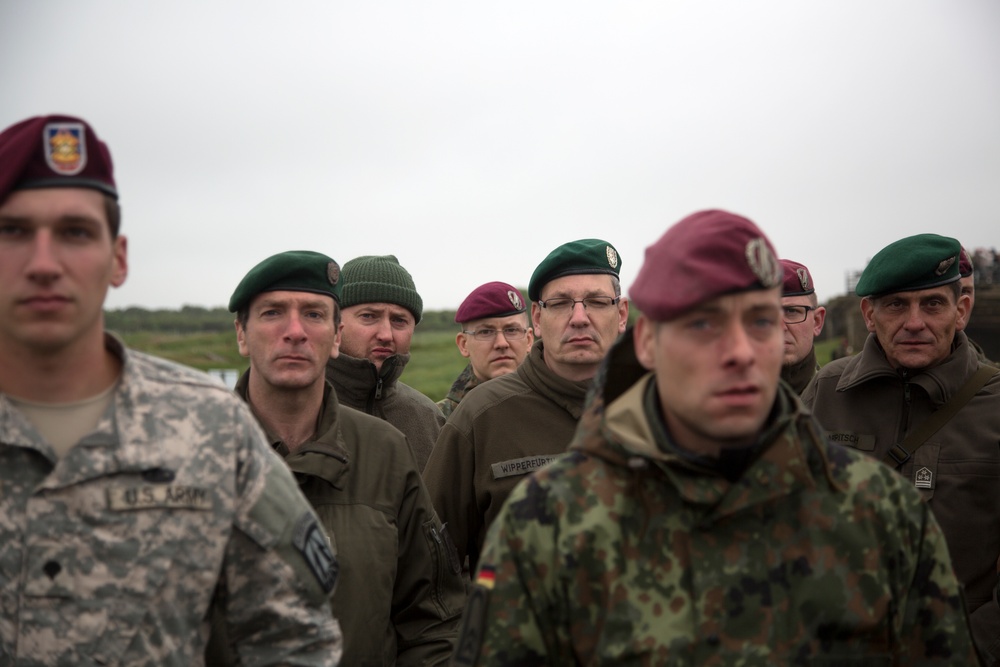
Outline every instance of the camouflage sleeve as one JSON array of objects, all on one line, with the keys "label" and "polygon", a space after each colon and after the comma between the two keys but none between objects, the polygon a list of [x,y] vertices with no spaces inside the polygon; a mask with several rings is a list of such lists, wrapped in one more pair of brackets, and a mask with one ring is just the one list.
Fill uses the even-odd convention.
[{"label": "camouflage sleeve", "polygon": [[227,545],[225,562],[216,603],[222,605],[229,642],[244,665],[336,665],[340,659],[342,643],[339,626],[332,616],[328,601],[336,583],[337,572],[336,561],[316,517],[287,468],[266,444],[263,435],[247,410],[241,405],[238,429],[242,436],[236,482],[238,497],[234,530]]},{"label": "camouflage sleeve", "polygon": [[406,475],[406,490],[398,515],[399,545],[397,573],[393,591],[393,622],[398,636],[396,666],[446,665],[454,649],[460,617],[465,600],[465,583],[454,546],[442,528],[427,491],[414,464]]},{"label": "camouflage sleeve", "polygon": [[566,618],[564,604],[558,597],[557,518],[548,506],[546,493],[533,474],[517,485],[488,532],[474,585],[467,601],[453,664],[459,666],[518,666],[574,664],[566,635],[560,628],[560,618]]},{"label": "camouflage sleeve", "polygon": [[475,550],[482,517],[476,502],[474,480],[476,460],[473,442],[464,436],[462,431],[449,421],[442,429],[422,474],[433,505],[454,543],[460,563],[464,563],[466,558]]}]

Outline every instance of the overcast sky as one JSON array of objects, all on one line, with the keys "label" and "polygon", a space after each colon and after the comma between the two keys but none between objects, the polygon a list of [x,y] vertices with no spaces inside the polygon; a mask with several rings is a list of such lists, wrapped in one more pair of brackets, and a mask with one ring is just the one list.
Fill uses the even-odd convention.
[{"label": "overcast sky", "polygon": [[703,208],[723,208],[751,217],[770,237],[781,255],[810,265],[822,300],[844,293],[846,271],[858,270],[885,244],[912,233],[935,232],[956,236],[967,248],[1000,246],[1000,3],[995,0],[759,0],[624,2],[347,2],[0,0],[0,128],[37,114],[68,113],[85,117],[112,149],[129,244],[130,276],[106,305],[163,308],[224,305],[245,272],[264,257],[288,249],[320,250],[342,263],[361,254],[394,254],[413,275],[427,309],[454,309],[473,287],[495,279],[525,286],[535,266],[559,243],[588,236],[606,239],[619,249],[626,291],[641,264],[644,249],[681,217]]}]

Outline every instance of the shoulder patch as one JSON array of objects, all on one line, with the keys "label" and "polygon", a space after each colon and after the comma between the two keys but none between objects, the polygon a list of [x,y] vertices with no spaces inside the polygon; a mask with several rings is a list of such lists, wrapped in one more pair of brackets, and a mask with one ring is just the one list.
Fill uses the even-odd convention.
[{"label": "shoulder patch", "polygon": [[325,535],[311,512],[306,512],[297,520],[293,534],[293,544],[302,556],[325,593],[329,594],[335,587],[339,571],[339,566]]},{"label": "shoulder patch", "polygon": [[499,479],[507,477],[527,474],[543,467],[551,461],[558,457],[554,455],[540,455],[509,460],[491,464],[491,470],[494,479]]}]

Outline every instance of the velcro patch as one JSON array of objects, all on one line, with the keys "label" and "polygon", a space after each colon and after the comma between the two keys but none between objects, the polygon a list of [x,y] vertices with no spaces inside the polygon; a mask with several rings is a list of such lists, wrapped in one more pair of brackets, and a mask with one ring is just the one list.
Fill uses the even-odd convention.
[{"label": "velcro patch", "polygon": [[168,509],[209,510],[213,507],[207,488],[178,485],[164,485],[160,484],[110,488],[106,492],[109,509],[113,511],[127,511],[159,508]]},{"label": "velcro patch", "polygon": [[847,446],[863,451],[874,451],[876,443],[876,439],[874,435],[868,434],[860,434],[844,431],[846,432],[828,432],[827,437],[830,442]]},{"label": "velcro patch", "polygon": [[326,536],[311,513],[306,511],[297,522],[293,534],[293,544],[300,552],[325,593],[329,594],[336,585],[339,569],[338,563],[330,547]]},{"label": "velcro patch", "polygon": [[553,455],[543,455],[527,457],[494,463],[491,466],[493,478],[496,479],[527,474],[544,466],[557,457]]},{"label": "velcro patch", "polygon": [[472,589],[469,595],[463,615],[458,641],[453,659],[453,664],[463,667],[471,667],[477,663],[484,636],[484,629],[490,593],[489,589],[477,584]]}]

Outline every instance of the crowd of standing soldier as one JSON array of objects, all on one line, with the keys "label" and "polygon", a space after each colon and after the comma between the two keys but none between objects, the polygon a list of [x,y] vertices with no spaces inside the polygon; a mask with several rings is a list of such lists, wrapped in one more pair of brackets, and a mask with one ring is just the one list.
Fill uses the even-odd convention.
[{"label": "crowd of standing soldier", "polygon": [[972,262],[957,240],[929,233],[906,237],[875,254],[857,285],[869,337],[860,353],[818,367],[813,344],[826,320],[807,266],[779,256],[755,222],[721,210],[700,211],[669,227],[650,247],[627,297],[618,281],[622,260],[613,244],[597,238],[568,241],[543,258],[528,282],[528,300],[508,282],[492,281],[474,288],[456,312],[456,346],[468,365],[438,404],[400,381],[424,304],[409,272],[392,255],[362,256],[343,263],[315,250],[285,251],[262,259],[233,284],[234,342],[251,363],[232,394],[198,373],[127,349],[103,327],[105,292],[125,282],[128,261],[110,152],[85,121],[65,115],[26,119],[0,133],[0,665],[122,664],[477,665],[611,665],[1000,664],[1000,376],[964,330],[974,302]]}]

